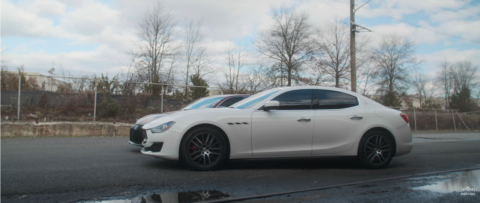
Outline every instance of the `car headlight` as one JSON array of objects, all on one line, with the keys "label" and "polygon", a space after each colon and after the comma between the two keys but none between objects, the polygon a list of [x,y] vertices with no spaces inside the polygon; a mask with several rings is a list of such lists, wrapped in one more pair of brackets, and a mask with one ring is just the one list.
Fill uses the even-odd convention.
[{"label": "car headlight", "polygon": [[156,127],[150,129],[151,132],[154,133],[162,133],[166,131],[174,125],[175,123],[174,121],[170,121],[170,122],[165,123]]}]

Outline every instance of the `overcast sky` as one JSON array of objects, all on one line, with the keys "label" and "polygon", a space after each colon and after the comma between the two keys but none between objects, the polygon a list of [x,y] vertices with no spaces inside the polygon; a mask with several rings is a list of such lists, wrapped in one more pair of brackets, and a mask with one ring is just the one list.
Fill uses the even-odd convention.
[{"label": "overcast sky", "polygon": [[[2,61],[11,70],[23,64],[26,71],[47,73],[54,62],[56,68],[60,66],[78,73],[105,73],[114,74],[128,66],[128,53],[133,47],[136,37],[135,33],[138,23],[153,1],[146,0],[1,0],[1,35]],[[480,0],[373,0],[356,12],[356,22],[375,31],[370,33],[359,33],[371,37],[373,45],[377,44],[383,34],[395,33],[410,37],[417,44],[417,55],[425,61],[421,64],[422,72],[432,76],[437,69],[438,63],[444,59],[454,62],[462,60],[471,60],[476,67],[480,66]],[[170,10],[180,29],[186,25],[189,20],[201,20],[203,24],[204,44],[215,65],[225,63],[224,50],[230,44],[242,46],[251,51],[256,51],[252,43],[258,31],[267,28],[270,22],[270,9],[282,6],[296,6],[299,11],[306,12],[310,17],[310,23],[319,28],[335,18],[349,20],[349,0],[166,0],[162,0],[165,7]],[[361,5],[366,0],[356,0],[357,5]],[[445,34],[428,31],[434,30]],[[463,39],[449,36],[457,36]]]}]

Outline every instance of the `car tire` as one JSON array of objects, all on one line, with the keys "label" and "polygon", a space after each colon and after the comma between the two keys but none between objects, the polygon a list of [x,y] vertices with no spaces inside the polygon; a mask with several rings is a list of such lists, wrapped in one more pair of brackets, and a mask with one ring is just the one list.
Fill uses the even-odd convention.
[{"label": "car tire", "polygon": [[215,129],[206,127],[202,127],[193,130],[187,133],[182,140],[180,148],[180,157],[184,164],[188,167],[195,170],[205,171],[218,169],[221,166],[228,160],[230,151],[227,139],[224,134]]},{"label": "car tire", "polygon": [[389,165],[393,157],[395,148],[393,137],[381,131],[371,131],[364,135],[361,140],[359,145],[357,158],[360,165],[366,168],[377,169],[385,168]]}]

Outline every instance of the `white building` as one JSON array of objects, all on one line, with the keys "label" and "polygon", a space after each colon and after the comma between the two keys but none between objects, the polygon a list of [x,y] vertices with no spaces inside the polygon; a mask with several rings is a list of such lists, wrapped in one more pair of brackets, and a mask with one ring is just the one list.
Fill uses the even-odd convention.
[{"label": "white building", "polygon": [[[38,85],[40,89],[39,90],[56,92],[58,89],[60,85],[68,85],[68,83],[57,79],[53,77],[40,74],[39,72],[27,72],[25,71],[24,73],[27,80],[29,80],[32,78],[34,78]],[[18,71],[7,71],[11,74],[18,75]]]}]

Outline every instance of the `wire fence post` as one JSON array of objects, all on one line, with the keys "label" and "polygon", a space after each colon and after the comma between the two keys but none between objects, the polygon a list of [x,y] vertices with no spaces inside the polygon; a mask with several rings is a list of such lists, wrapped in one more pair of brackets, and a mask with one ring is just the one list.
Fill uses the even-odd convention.
[{"label": "wire fence post", "polygon": [[435,108],[435,119],[436,127],[436,131],[438,131],[438,127],[437,116],[437,112]]},{"label": "wire fence post", "polygon": [[413,109],[414,117],[414,121],[415,131],[417,131],[416,121],[416,117],[415,108]]},{"label": "wire fence post", "polygon": [[163,99],[164,93],[164,88],[163,90],[164,86],[162,84],[161,89],[161,113],[163,113],[163,103],[164,103]]},{"label": "wire fence post", "polygon": [[467,127],[469,126],[466,126],[465,122],[463,120],[460,116],[460,113],[459,115],[457,111],[457,115],[463,124],[467,129],[468,130],[470,131],[471,130]]},{"label": "wire fence post", "polygon": [[455,122],[453,111],[451,111],[452,115],[453,123],[454,127],[454,131],[456,131],[456,127]]},{"label": "wire fence post", "polygon": [[94,116],[94,123],[96,120],[96,114],[97,98],[97,80],[95,76],[95,85],[94,89],[95,89],[94,106],[94,113],[93,118]]},{"label": "wire fence post", "polygon": [[21,105],[21,76],[19,73],[19,79],[18,94],[18,100],[17,115],[17,121],[20,121]]}]

